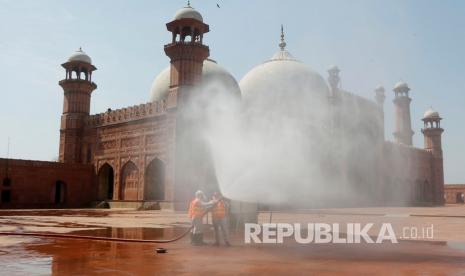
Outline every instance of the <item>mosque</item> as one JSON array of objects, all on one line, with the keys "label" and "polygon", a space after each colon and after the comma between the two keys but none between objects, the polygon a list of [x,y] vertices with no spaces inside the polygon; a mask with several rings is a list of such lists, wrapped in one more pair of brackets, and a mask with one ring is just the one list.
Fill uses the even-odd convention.
[{"label": "mosque", "polygon": [[[201,188],[208,192],[215,190],[215,185],[204,186],[217,180],[206,147],[192,135],[195,124],[185,111],[193,94],[202,92],[202,88],[212,81],[221,83],[233,95],[245,105],[269,110],[270,105],[280,102],[278,109],[291,115],[296,109],[308,119],[309,136],[321,129],[333,137],[342,137],[334,143],[322,147],[326,164],[322,169],[331,183],[337,183],[344,177],[346,183],[361,194],[360,205],[408,205],[442,205],[444,201],[444,184],[441,117],[438,112],[428,108],[423,117],[424,148],[413,148],[410,109],[410,89],[406,82],[395,83],[393,90],[395,110],[395,142],[385,141],[383,107],[386,95],[383,87],[376,87],[373,100],[361,97],[344,90],[340,84],[340,70],[334,66],[329,69],[327,80],[294,57],[287,50],[283,31],[276,53],[268,60],[255,67],[238,82],[225,68],[209,57],[209,47],[203,43],[203,36],[211,30],[198,11],[189,5],[177,11],[166,27],[173,37],[163,48],[171,63],[153,81],[149,102],[120,109],[110,109],[98,114],[90,114],[91,95],[98,88],[91,75],[97,69],[91,58],[80,48],[62,64],[66,77],[58,83],[64,90],[63,112],[61,116],[59,162],[6,159],[0,159],[1,208],[64,207],[83,207],[105,201],[113,207],[140,207],[170,209],[184,209],[195,190]],[[345,205],[344,197],[339,196],[326,205],[331,206]]]}]

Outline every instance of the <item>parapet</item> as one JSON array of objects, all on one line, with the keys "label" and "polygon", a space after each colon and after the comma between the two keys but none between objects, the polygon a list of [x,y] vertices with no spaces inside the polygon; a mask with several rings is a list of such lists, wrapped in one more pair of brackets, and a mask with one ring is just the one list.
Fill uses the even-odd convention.
[{"label": "parapet", "polygon": [[10,159],[0,158],[0,170],[6,168],[7,165],[11,167],[23,167],[34,168],[67,169],[75,169],[73,170],[82,169],[88,169],[93,167],[88,164],[72,163],[66,163],[51,161],[32,160],[18,159]]},{"label": "parapet", "polygon": [[166,110],[166,100],[160,100],[162,101],[150,102],[143,104],[128,107],[115,110],[110,109],[106,112],[92,115],[87,118],[85,124],[88,127],[96,127],[116,124],[153,117],[165,114]]}]

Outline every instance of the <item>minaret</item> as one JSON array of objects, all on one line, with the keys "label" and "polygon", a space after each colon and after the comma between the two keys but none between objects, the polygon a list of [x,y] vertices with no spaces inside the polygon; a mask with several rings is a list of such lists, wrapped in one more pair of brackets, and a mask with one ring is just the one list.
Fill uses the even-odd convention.
[{"label": "minaret", "polygon": [[410,88],[408,86],[405,82],[400,82],[395,85],[393,90],[395,93],[395,97],[394,101],[395,107],[395,129],[394,136],[397,143],[399,143],[411,146],[412,144],[412,137],[414,133],[412,129],[411,124],[410,105],[411,99],[409,96],[409,92]]},{"label": "minaret", "polygon": [[200,189],[207,193],[212,192],[212,186],[216,185],[216,180],[212,176],[214,170],[208,155],[208,151],[199,133],[201,118],[200,111],[194,113],[189,106],[193,101],[196,94],[201,91],[197,90],[195,85],[201,83],[203,63],[209,57],[209,47],[203,44],[203,35],[209,31],[209,26],[203,22],[201,14],[190,6],[189,1],[187,6],[177,11],[172,21],[166,24],[167,28],[172,34],[172,42],[164,46],[165,53],[170,59],[170,86],[166,104],[169,118],[169,123],[172,127],[173,131],[170,135],[173,141],[172,150],[168,155],[170,160],[167,170],[167,185],[171,186],[171,196],[175,203],[174,208],[178,210],[186,209],[187,203],[193,196],[196,190]]},{"label": "minaret", "polygon": [[379,121],[381,133],[384,142],[385,136],[385,128],[384,107],[385,95],[385,91],[384,87],[380,85],[381,86],[376,87],[375,92],[375,98],[377,105],[378,103],[379,111]]},{"label": "minaret", "polygon": [[432,171],[434,179],[433,194],[433,199],[435,204],[440,205],[444,204],[444,181],[443,162],[442,141],[441,136],[444,131],[441,127],[441,121],[442,119],[439,114],[431,108],[426,111],[422,120],[424,123],[424,128],[421,130],[424,135],[424,148],[432,153],[433,158],[432,163]]},{"label": "minaret", "polygon": [[439,113],[435,111],[430,107],[425,113],[422,120],[424,123],[424,128],[421,130],[424,135],[424,148],[432,153],[435,157],[442,158],[443,154],[442,153],[442,142],[441,137],[444,130],[441,127],[441,123],[439,122],[443,119],[439,115]]},{"label": "minaret", "polygon": [[331,66],[328,70],[328,82],[330,86],[330,96],[329,96],[332,102],[335,102],[337,98],[339,90],[340,80],[340,75],[339,77],[340,69],[336,66]]},{"label": "minaret", "polygon": [[375,90],[375,99],[380,108],[383,109],[384,107],[384,102],[386,97],[385,96],[385,90],[383,86],[378,86]]},{"label": "minaret", "polygon": [[338,107],[336,106],[339,98],[340,78],[339,73],[341,72],[337,66],[331,66],[328,70],[328,81],[330,88],[329,94],[328,96],[328,100],[330,115],[329,117],[330,123],[329,123],[331,131],[334,131],[339,128],[340,122],[340,116]]},{"label": "minaret", "polygon": [[167,28],[172,34],[172,42],[164,46],[165,53],[170,59],[171,67],[170,76],[170,91],[168,97],[168,108],[184,104],[189,96],[189,91],[192,86],[200,81],[202,76],[202,69],[204,60],[208,58],[209,54],[209,47],[203,44],[203,35],[209,31],[209,25],[203,23],[203,19],[200,13],[191,7],[189,1],[187,6],[177,11],[175,15],[174,20],[166,24]]},{"label": "minaret", "polygon": [[85,118],[89,116],[90,110],[91,93],[97,88],[96,84],[92,82],[92,72],[97,69],[92,64],[91,58],[79,48],[62,66],[66,71],[66,78],[58,83],[64,89],[64,95],[63,112],[61,118],[60,138],[59,161],[66,163],[80,163],[81,139],[82,132]]}]

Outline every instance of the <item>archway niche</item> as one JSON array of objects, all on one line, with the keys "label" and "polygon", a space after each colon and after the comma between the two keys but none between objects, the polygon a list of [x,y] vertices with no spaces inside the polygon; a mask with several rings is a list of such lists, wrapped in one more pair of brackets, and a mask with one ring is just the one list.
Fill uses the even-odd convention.
[{"label": "archway niche", "polygon": [[138,177],[139,171],[136,165],[132,161],[128,161],[123,167],[121,171],[121,175],[120,200],[138,200]]},{"label": "archway niche", "polygon": [[54,197],[54,203],[57,204],[61,204],[65,203],[66,197],[66,186],[65,182],[59,180],[55,182]]},{"label": "archway niche", "polygon": [[144,194],[144,200],[165,200],[165,166],[163,162],[159,159],[155,159],[150,162],[146,169],[145,177]]},{"label": "archway niche", "polygon": [[105,163],[100,169],[98,175],[98,200],[109,200],[113,199],[114,183],[114,171],[112,167],[107,163]]}]

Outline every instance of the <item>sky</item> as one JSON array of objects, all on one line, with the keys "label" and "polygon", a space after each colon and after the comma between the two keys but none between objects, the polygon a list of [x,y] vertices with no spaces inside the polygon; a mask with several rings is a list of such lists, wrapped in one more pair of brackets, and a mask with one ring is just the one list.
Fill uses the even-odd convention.
[{"label": "sky", "polygon": [[[342,88],[368,98],[373,98],[375,86],[382,85],[386,88],[385,118],[387,140],[393,140],[393,85],[399,81],[406,81],[411,88],[411,110],[415,146],[423,148],[422,115],[430,105],[444,117],[442,124],[444,129],[443,144],[446,183],[465,183],[465,95],[465,15],[465,1],[413,0],[364,0],[286,1],[192,0],[190,4],[202,14],[205,22],[210,25],[210,33],[205,35],[204,42],[210,46],[211,57],[232,73],[238,81],[253,67],[270,58],[278,49],[280,25],[284,25],[287,48],[295,57],[326,78],[328,67],[336,64],[341,70]],[[70,1],[54,0],[0,0],[0,93],[1,97],[0,120],[0,157],[7,157],[9,139],[9,157],[19,159],[56,160],[58,153],[60,118],[63,105],[63,92],[58,83],[66,75],[61,65],[79,46],[92,57],[93,63],[98,69],[92,77],[99,87],[92,94],[91,113],[102,113],[108,108],[114,109],[148,102],[151,83],[157,74],[170,64],[162,48],[172,38],[164,25],[171,20],[177,9],[186,5],[186,1],[176,0],[165,1],[93,0]]]}]

